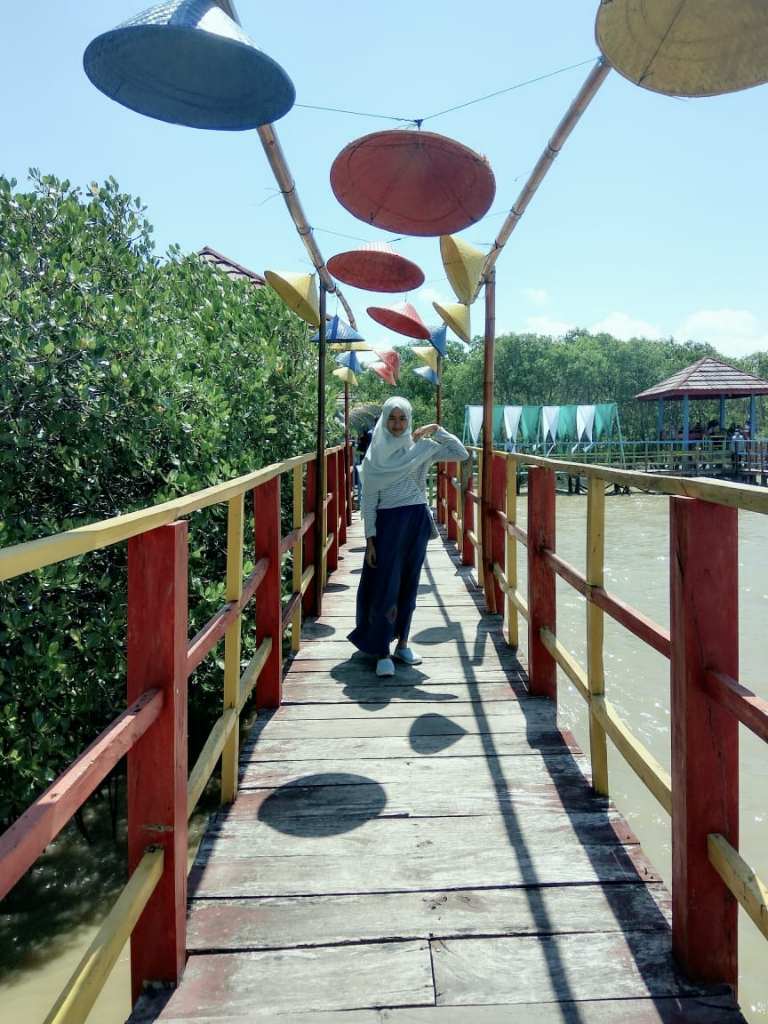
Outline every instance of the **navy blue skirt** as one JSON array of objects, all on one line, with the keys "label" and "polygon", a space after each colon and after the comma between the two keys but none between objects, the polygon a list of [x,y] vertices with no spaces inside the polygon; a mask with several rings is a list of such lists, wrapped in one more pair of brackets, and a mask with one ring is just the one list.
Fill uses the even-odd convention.
[{"label": "navy blue skirt", "polygon": [[432,515],[427,506],[421,504],[377,511],[375,540],[377,559],[377,568],[372,568],[364,561],[357,594],[356,627],[347,637],[360,650],[379,658],[388,657],[393,638],[407,640],[412,616],[415,607],[421,571],[431,530]]}]

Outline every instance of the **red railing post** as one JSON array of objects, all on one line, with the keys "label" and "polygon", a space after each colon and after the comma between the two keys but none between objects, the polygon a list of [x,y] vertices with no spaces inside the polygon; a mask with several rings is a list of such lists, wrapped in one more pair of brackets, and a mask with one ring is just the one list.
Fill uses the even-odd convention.
[{"label": "red railing post", "polygon": [[127,754],[128,862],[129,875],[135,870],[148,846],[164,847],[164,873],[131,935],[131,977],[132,999],[135,1004],[146,982],[179,983],[186,956],[187,842],[187,522],[177,522],[128,539],[127,649],[127,698],[129,705],[154,686],[163,690],[163,708],[157,721]]},{"label": "red railing post", "polygon": [[475,567],[475,547],[468,535],[470,532],[474,532],[475,524],[475,504],[468,495],[473,489],[473,476],[470,474],[467,481],[467,489],[462,498],[464,504],[462,538],[462,564]]},{"label": "red railing post", "polygon": [[528,549],[529,625],[528,631],[529,675],[531,693],[557,701],[557,665],[539,637],[541,628],[546,627],[556,636],[556,582],[554,570],[548,566],[543,556],[545,550],[555,550],[556,536],[556,477],[553,469],[531,466],[528,480]]},{"label": "red railing post", "polygon": [[327,571],[334,571],[338,566],[338,557],[340,538],[340,520],[344,519],[344,528],[346,533],[345,520],[345,515],[341,517],[340,490],[341,479],[339,475],[338,453],[334,453],[328,456],[328,491],[329,495],[328,514],[328,529],[329,537],[332,541],[327,554]]},{"label": "red railing post", "polygon": [[352,490],[351,464],[348,460],[351,454],[351,446],[346,446],[336,454],[338,467],[337,471],[338,479],[337,489],[339,497],[339,518],[340,522],[338,539],[341,546],[346,545],[347,533],[347,526],[351,524]]},{"label": "red railing post", "polygon": [[281,559],[280,478],[276,476],[255,488],[253,493],[254,519],[255,559],[257,563],[263,558],[269,560],[266,573],[256,592],[256,640],[258,646],[266,638],[272,638],[272,650],[263,667],[256,686],[256,708],[280,708],[282,691],[282,624]]},{"label": "red railing post", "polygon": [[[317,514],[317,460],[307,462],[304,497],[305,514]],[[305,568],[315,567],[316,563],[315,555],[317,540],[317,532],[314,524],[309,527],[304,536],[303,564]],[[303,598],[303,610],[305,615],[315,615],[316,603],[316,588],[320,583],[313,575],[306,588]]]},{"label": "red railing post", "polygon": [[[506,531],[505,524],[496,514],[497,510],[506,513],[507,482],[507,459],[494,454],[492,462],[491,503],[492,514],[491,525],[491,562],[499,565],[502,571],[506,573]],[[495,603],[497,613],[504,616],[505,596],[498,579],[494,573]]]},{"label": "red railing post", "polygon": [[720,832],[733,847],[738,849],[738,722],[730,713],[707,697],[702,686],[704,669],[718,671],[738,680],[738,510],[694,499],[673,497],[670,504],[671,562],[671,628],[672,856],[673,952],[687,977],[696,982],[726,982],[737,992],[737,902],[708,859],[707,834]]},{"label": "red railing post", "polygon": [[453,478],[459,475],[459,462],[449,462],[444,464],[446,496],[446,519],[447,539],[453,541],[457,540],[457,525],[454,515],[458,508],[458,493],[453,484]]}]

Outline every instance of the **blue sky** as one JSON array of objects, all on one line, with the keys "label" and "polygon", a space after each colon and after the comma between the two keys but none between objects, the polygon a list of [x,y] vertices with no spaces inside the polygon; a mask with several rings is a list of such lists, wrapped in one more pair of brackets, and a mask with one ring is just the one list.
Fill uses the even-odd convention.
[{"label": "blue sky", "polygon": [[[529,330],[557,336],[572,327],[712,343],[728,358],[768,349],[768,288],[766,284],[768,85],[713,99],[685,100],[660,96],[634,86],[613,70],[565,145],[497,262],[497,333]],[[438,239],[397,238],[357,220],[338,204],[330,188],[330,167],[343,146],[361,136],[424,117],[424,129],[450,136],[488,157],[496,177],[496,197],[487,216],[459,236],[486,252],[534,166],[600,53],[593,38],[597,0],[541,0],[533,5],[494,0],[475,6],[448,0],[392,0],[385,6],[342,0],[324,6],[299,0],[291,5],[235,0],[241,23],[255,43],[284,67],[296,85],[297,105],[274,126],[324,259],[369,241],[388,241],[426,271],[425,286],[407,296],[430,326],[439,323],[432,300],[455,301],[441,264]],[[92,38],[142,10],[144,3],[86,0],[19,1],[4,5],[0,53],[0,85],[3,97],[0,171],[26,187],[27,169],[34,166],[83,186],[113,174],[123,189],[146,202],[159,256],[174,242],[187,252],[208,245],[253,270],[311,271],[310,259],[291,221],[255,132],[200,132],[155,121],[121,107],[93,88],[82,70],[82,53]],[[374,295],[342,285],[366,339],[378,347],[402,341],[366,317],[366,306],[395,303],[407,297]],[[430,115],[502,90],[503,94],[436,118]],[[483,333],[481,303],[472,308],[472,334]],[[312,106],[360,113],[323,112]]]}]

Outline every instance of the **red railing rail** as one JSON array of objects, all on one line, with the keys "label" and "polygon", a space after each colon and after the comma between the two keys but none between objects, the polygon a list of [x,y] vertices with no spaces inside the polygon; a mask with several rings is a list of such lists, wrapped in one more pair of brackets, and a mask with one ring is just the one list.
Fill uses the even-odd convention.
[{"label": "red railing rail", "polygon": [[[135,1002],[146,983],[177,984],[186,956],[187,821],[217,764],[222,762],[222,803],[234,800],[237,791],[238,723],[241,710],[255,687],[257,708],[278,708],[282,695],[282,636],[303,605],[311,610],[346,538],[349,456],[340,448],[327,450],[323,475],[329,485],[319,513],[315,506],[316,463],[314,455],[300,456],[222,485],[136,513],[0,551],[0,578],[8,579],[86,551],[128,541],[127,628],[127,708],[0,838],[0,899],[9,891],[125,754],[127,758],[128,845],[129,879],[130,899],[118,901],[120,914],[131,921],[131,995]],[[227,600],[193,638],[188,640],[188,523],[182,515],[221,502],[228,502],[227,559]],[[223,637],[225,644],[223,709],[190,775],[187,769],[187,679]],[[107,974],[123,946],[125,925],[108,919],[101,931],[112,941],[97,941],[98,957],[88,953],[48,1019],[63,1020],[71,1013],[83,1020],[94,1000]],[[249,490],[253,494],[255,567],[243,580],[243,501]],[[241,616],[254,599],[256,653],[241,673]],[[284,537],[281,532],[281,477],[293,473],[294,528]],[[289,550],[294,558],[293,593],[283,599],[281,562]]]}]

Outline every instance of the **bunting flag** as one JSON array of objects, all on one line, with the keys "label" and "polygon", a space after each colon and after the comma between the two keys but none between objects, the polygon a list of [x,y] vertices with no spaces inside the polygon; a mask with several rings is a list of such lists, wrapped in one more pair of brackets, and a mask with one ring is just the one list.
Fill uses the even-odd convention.
[{"label": "bunting flag", "polygon": [[430,329],[430,342],[437,350],[445,358],[447,350],[447,328],[445,324]]},{"label": "bunting flag", "polygon": [[391,371],[394,376],[399,376],[400,372],[400,362],[398,354],[395,350],[386,350],[382,351],[376,351],[377,356]]},{"label": "bunting flag", "polygon": [[342,366],[347,368],[354,373],[358,373],[362,372],[364,368],[354,351],[345,351],[334,356],[335,361]]},{"label": "bunting flag", "polygon": [[357,386],[357,379],[354,372],[348,367],[342,366],[332,371],[333,375],[340,378],[347,384],[351,386]]},{"label": "bunting flag", "polygon": [[379,364],[377,363],[373,363],[369,367],[386,381],[393,386],[395,386],[395,378],[393,373],[389,366],[384,363]]},{"label": "bunting flag", "polygon": [[430,346],[423,347],[414,347],[410,350],[419,357],[424,362],[436,373],[438,369],[438,360],[440,357],[438,350]]},{"label": "bunting flag", "polygon": [[419,367],[413,368],[414,373],[429,381],[436,386],[440,383],[437,373],[429,366]]}]

